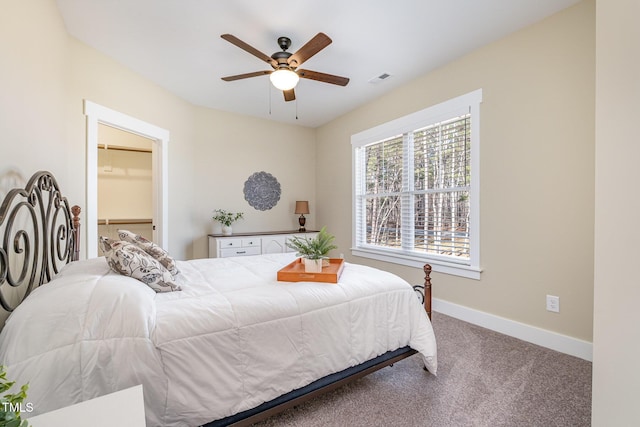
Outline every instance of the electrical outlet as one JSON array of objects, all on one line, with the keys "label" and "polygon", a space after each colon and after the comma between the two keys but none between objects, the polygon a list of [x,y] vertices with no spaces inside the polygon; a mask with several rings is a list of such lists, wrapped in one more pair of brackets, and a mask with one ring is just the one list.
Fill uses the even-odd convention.
[{"label": "electrical outlet", "polygon": [[560,305],[559,296],[547,295],[546,298],[546,307],[547,311],[554,312],[558,313],[560,310]]}]

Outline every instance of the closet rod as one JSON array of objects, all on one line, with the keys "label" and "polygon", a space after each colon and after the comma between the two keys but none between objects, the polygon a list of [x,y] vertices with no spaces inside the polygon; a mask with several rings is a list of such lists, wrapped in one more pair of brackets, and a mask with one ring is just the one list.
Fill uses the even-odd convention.
[{"label": "closet rod", "polygon": [[153,223],[152,219],[98,219],[98,225],[113,225],[134,224],[151,224]]},{"label": "closet rod", "polygon": [[109,145],[106,149],[104,144],[98,144],[98,149],[103,149],[119,151],[138,152],[148,153],[152,153],[151,149],[142,148],[130,147],[117,146]]}]

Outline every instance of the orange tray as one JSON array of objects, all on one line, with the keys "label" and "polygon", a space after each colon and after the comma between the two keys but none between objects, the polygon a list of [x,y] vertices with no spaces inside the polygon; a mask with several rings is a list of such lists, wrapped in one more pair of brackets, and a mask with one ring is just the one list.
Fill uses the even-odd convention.
[{"label": "orange tray", "polygon": [[313,282],[320,282],[337,283],[344,267],[344,259],[334,258],[329,259],[329,265],[322,268],[322,272],[318,273],[309,273],[305,272],[304,265],[301,258],[297,258],[295,261],[289,264],[277,272],[277,281],[298,282],[302,281]]}]

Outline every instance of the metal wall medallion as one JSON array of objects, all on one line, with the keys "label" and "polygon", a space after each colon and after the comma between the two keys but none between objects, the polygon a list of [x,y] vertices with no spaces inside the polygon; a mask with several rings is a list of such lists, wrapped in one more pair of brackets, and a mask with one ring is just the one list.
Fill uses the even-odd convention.
[{"label": "metal wall medallion", "polygon": [[258,210],[264,211],[273,208],[279,201],[281,193],[281,188],[280,184],[274,176],[266,172],[262,171],[251,175],[244,184],[244,196],[246,201],[253,207]]}]

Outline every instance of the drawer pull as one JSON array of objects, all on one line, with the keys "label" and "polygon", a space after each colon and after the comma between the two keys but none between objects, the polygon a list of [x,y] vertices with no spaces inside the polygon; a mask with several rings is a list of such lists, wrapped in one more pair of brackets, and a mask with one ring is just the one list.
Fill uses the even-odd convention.
[{"label": "drawer pull", "polygon": [[247,252],[245,251],[236,251],[236,254],[244,254]]}]

